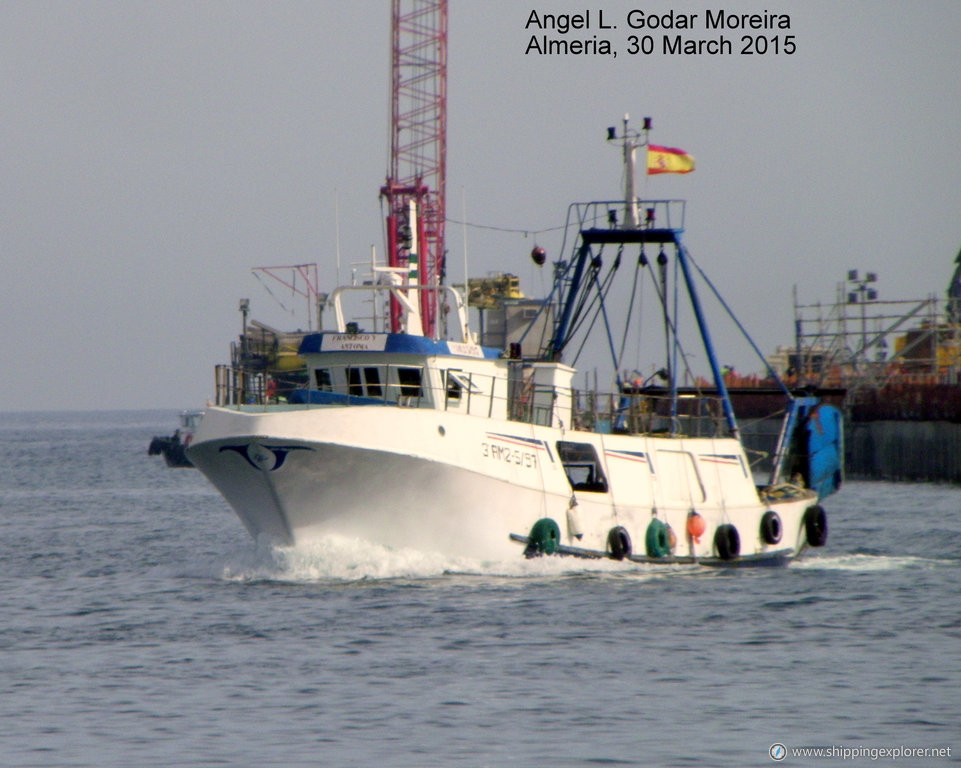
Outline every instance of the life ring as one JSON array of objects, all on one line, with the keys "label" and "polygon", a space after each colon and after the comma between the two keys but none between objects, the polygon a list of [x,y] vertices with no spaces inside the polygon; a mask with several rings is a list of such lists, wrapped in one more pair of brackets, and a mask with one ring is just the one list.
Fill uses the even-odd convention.
[{"label": "life ring", "polygon": [[777,544],[782,539],[783,528],[780,516],[774,510],[767,510],[761,518],[760,527],[760,534],[763,542],[770,545]]},{"label": "life ring", "polygon": [[735,558],[739,555],[740,547],[740,542],[739,535],[736,528],[730,524],[721,524],[716,530],[714,538],[714,544],[718,557],[722,560],[731,560]]},{"label": "life ring", "polygon": [[804,515],[804,523],[806,536],[808,544],[815,547],[823,546],[827,542],[828,529],[826,513],[821,505],[815,505],[807,509]]},{"label": "life ring", "polygon": [[623,560],[632,554],[632,544],[630,536],[627,530],[623,526],[618,526],[611,529],[608,534],[607,543],[608,551],[611,557],[616,560]]},{"label": "life ring", "polygon": [[530,558],[546,554],[555,554],[560,540],[560,530],[558,525],[552,518],[540,518],[532,527],[528,536],[528,542],[524,552],[525,557]]},{"label": "life ring", "polygon": [[651,520],[647,529],[645,539],[647,557],[663,557],[671,554],[671,550],[670,533],[668,527],[663,522],[655,518]]}]

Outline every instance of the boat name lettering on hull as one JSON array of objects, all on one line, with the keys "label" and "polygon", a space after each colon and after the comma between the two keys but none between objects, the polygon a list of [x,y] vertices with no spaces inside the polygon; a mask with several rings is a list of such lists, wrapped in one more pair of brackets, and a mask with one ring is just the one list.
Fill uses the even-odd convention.
[{"label": "boat name lettering on hull", "polygon": [[495,443],[481,442],[481,454],[484,458],[488,458],[526,468],[537,468],[537,457],[536,453],[518,448],[502,445]]}]

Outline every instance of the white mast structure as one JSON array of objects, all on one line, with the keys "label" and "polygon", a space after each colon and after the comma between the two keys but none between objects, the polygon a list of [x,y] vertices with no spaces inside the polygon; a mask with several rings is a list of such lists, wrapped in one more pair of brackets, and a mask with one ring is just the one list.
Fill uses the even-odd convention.
[{"label": "white mast structure", "polygon": [[623,127],[621,136],[617,136],[616,127],[612,126],[608,128],[608,141],[618,141],[622,144],[624,168],[624,200],[625,204],[623,228],[628,229],[635,229],[639,227],[640,223],[635,186],[635,171],[636,159],[635,155],[637,148],[648,146],[648,135],[651,128],[651,117],[644,117],[642,132],[632,130],[628,128],[629,114],[625,113],[623,120]]}]

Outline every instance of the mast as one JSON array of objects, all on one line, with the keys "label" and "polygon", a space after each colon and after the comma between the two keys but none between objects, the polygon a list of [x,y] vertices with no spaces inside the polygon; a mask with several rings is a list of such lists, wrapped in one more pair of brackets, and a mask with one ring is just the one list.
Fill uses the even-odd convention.
[{"label": "mast", "polygon": [[[634,191],[636,148],[648,146],[647,138],[652,126],[650,118],[644,119],[642,132],[631,131],[626,114],[620,137],[615,127],[608,127],[608,141],[619,141],[623,149],[624,173],[624,221],[618,226],[615,203],[597,202],[573,205],[570,210],[577,218],[580,231],[576,257],[555,280],[555,291],[565,294],[549,349],[554,360],[559,360],[576,326],[575,315],[583,311],[585,290],[595,286],[607,327],[604,298],[595,274],[585,281],[585,270],[600,268],[600,255],[593,252],[593,246],[638,244],[642,248],[648,243],[660,246],[657,262],[660,280],[657,288],[662,305],[669,384],[672,406],[672,417],[676,415],[678,394],[676,360],[679,345],[676,317],[672,318],[667,281],[668,258],[663,246],[672,244],[711,371],[730,435],[737,438],[739,432],[733,408],[701,304],[688,254],[682,242],[684,211],[683,200],[645,200],[643,220],[640,215],[640,203]],[[618,376],[618,362],[608,330],[613,362]],[[607,227],[600,226],[606,211]],[[639,260],[645,267],[649,262]]]},{"label": "mast", "polygon": [[636,154],[637,148],[648,146],[648,136],[652,126],[652,121],[650,117],[644,117],[642,132],[632,130],[628,128],[629,114],[625,113],[621,135],[617,136],[615,126],[608,127],[607,141],[618,141],[622,144],[625,183],[624,192],[624,217],[623,228],[628,229],[637,229],[640,225],[635,178]]}]

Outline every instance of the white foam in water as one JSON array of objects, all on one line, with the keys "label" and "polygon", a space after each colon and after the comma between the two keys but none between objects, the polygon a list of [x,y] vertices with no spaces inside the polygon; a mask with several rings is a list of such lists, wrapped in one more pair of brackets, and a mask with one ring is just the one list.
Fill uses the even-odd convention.
[{"label": "white foam in water", "polygon": [[277,547],[263,546],[230,556],[223,566],[221,575],[224,579],[239,581],[284,581],[295,582],[421,579],[452,575],[477,575],[520,578],[562,576],[574,573],[611,573],[638,576],[652,575],[663,568],[604,560],[585,560],[557,557],[524,558],[519,546],[516,558],[500,561],[483,561],[467,557],[453,557],[410,549],[395,549],[352,538],[330,536],[298,547]]},{"label": "white foam in water", "polygon": [[821,570],[835,570],[868,572],[898,570],[912,568],[930,568],[939,565],[940,561],[935,559],[912,556],[896,556],[861,554],[844,554],[846,555],[815,557],[817,558],[802,557],[790,566],[794,568]]}]

